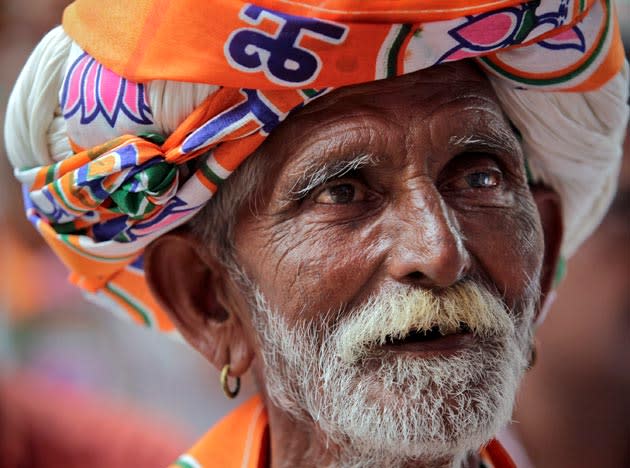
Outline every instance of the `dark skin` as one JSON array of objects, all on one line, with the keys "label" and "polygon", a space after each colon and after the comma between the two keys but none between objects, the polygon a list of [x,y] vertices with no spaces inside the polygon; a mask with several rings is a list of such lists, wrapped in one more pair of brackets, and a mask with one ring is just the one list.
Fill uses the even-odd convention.
[{"label": "dark skin", "polygon": [[[512,306],[525,296],[530,278],[539,283],[543,296],[549,289],[561,239],[560,209],[557,194],[542,187],[527,186],[521,146],[485,76],[469,63],[456,63],[425,70],[391,80],[343,88],[316,101],[288,118],[265,142],[258,156],[268,158],[262,179],[266,185],[254,214],[248,205],[238,213],[235,243],[235,259],[290,325],[316,320],[330,310],[361,305],[372,293],[397,283],[440,291],[467,277],[478,278]],[[232,282],[210,250],[184,229],[158,239],[147,250],[146,267],[152,288],[167,309],[184,337],[219,369],[230,362],[232,376],[238,376],[251,367],[258,377],[270,417],[271,466],[321,466],[335,461],[336,447],[325,444],[317,424],[296,422],[269,401],[265,392],[264,373],[246,295]],[[304,173],[366,155],[370,162],[298,194]],[[410,466],[425,466],[417,459]],[[409,355],[409,359],[422,359],[421,355]]]}]

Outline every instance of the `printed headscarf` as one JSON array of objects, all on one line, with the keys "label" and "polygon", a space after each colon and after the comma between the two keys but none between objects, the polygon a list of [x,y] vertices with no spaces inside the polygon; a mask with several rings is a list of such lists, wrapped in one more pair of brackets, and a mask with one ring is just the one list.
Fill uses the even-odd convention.
[{"label": "printed headscarf", "polygon": [[[524,147],[534,176],[553,185],[561,193],[567,236],[562,250],[569,255],[599,221],[612,196],[627,114],[627,69],[611,0],[458,0],[400,0],[396,2],[353,0],[257,0],[253,3],[224,0],[109,0],[78,0],[65,10],[63,27],[52,31],[34,51],[11,95],[7,117],[7,149],[23,186],[27,215],[71,272],[71,280],[94,300],[114,309],[121,309],[138,322],[169,332],[173,326],[153,297],[144,279],[142,250],[154,239],[193,218],[224,181],[291,112],[338,87],[397,76],[451,61],[474,57],[489,75],[504,108],[524,136]],[[148,88],[160,82],[196,83],[194,108],[168,125],[158,122],[160,111],[150,104]],[[567,148],[541,148],[550,138],[545,132],[566,134]],[[540,123],[542,111],[559,114],[557,124]],[[35,110],[30,93],[41,88],[47,91]],[[57,82],[41,70],[54,65],[59,72]],[[63,133],[62,141],[50,142],[47,135]]]}]

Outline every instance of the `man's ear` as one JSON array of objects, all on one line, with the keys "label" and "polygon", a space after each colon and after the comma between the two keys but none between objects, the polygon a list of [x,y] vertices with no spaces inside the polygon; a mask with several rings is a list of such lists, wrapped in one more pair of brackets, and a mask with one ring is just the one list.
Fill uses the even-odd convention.
[{"label": "man's ear", "polygon": [[144,254],[144,267],[147,280],[153,294],[167,312],[182,336],[219,370],[226,364],[230,364],[230,375],[239,376],[245,372],[253,359],[254,353],[236,309],[245,307],[242,298],[235,297],[228,284],[229,275],[223,266],[212,256],[208,247],[204,248],[186,226],[163,235],[148,246]]},{"label": "man's ear", "polygon": [[547,298],[552,289],[557,268],[560,257],[560,251],[563,235],[563,227],[560,197],[553,189],[540,184],[531,185],[531,191],[539,212],[544,238],[544,253],[540,284],[541,290],[541,299],[540,304],[544,307]]}]

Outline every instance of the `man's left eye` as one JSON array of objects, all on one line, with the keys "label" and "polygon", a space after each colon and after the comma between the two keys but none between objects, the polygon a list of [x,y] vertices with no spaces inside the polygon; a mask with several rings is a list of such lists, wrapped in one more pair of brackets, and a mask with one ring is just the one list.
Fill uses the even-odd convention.
[{"label": "man's left eye", "polygon": [[474,190],[490,190],[500,188],[503,183],[503,175],[500,169],[496,167],[474,167],[463,169],[459,169],[451,173],[450,177],[440,183],[440,189],[446,192],[454,192]]},{"label": "man's left eye", "polygon": [[502,180],[502,176],[500,172],[495,170],[487,170],[485,171],[478,171],[470,173],[465,176],[465,180],[469,187],[474,188],[493,188],[499,186]]}]

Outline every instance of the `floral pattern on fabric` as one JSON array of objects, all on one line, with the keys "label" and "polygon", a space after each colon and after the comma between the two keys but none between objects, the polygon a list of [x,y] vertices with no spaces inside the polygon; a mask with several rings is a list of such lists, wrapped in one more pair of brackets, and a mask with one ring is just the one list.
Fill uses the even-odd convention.
[{"label": "floral pattern on fabric", "polygon": [[109,125],[114,127],[120,113],[136,123],[144,125],[152,124],[151,113],[144,91],[144,85],[131,82],[117,75],[100,64],[93,58],[84,52],[71,66],[65,78],[60,99],[62,111],[65,119],[71,119],[75,113],[80,113],[80,122],[83,126],[94,121],[97,117],[102,116]]},{"label": "floral pattern on fabric", "polygon": [[[557,6],[557,11],[536,12],[540,6],[540,1],[530,2],[514,7],[467,17],[465,22],[449,31],[449,35],[457,41],[457,46],[447,52],[438,62],[460,59],[523,43],[529,37],[535,37],[539,35],[539,31],[546,33],[551,29],[555,29],[565,25],[569,20],[569,0],[562,0]],[[573,38],[580,38],[583,52],[584,38],[578,27],[574,26],[568,33],[561,33],[553,37],[549,43],[558,50],[577,46]],[[540,46],[545,46],[548,41],[539,41]]]}]

